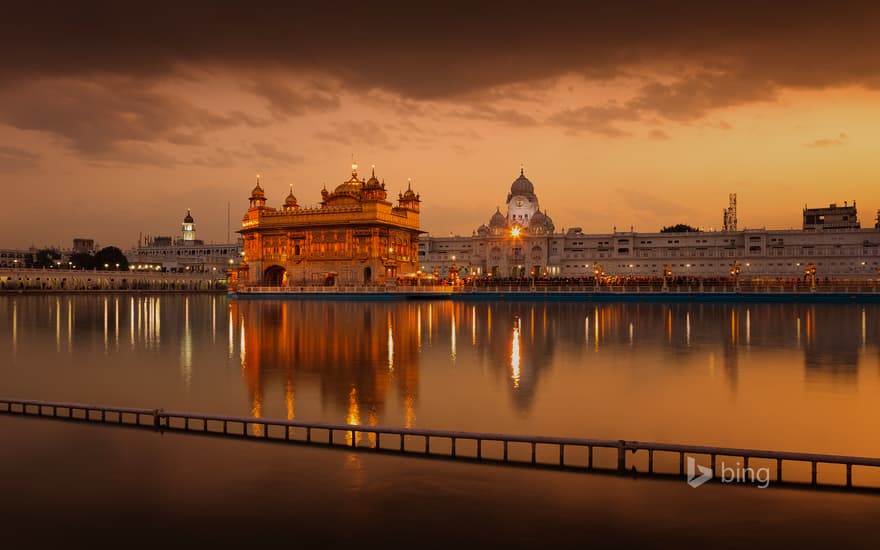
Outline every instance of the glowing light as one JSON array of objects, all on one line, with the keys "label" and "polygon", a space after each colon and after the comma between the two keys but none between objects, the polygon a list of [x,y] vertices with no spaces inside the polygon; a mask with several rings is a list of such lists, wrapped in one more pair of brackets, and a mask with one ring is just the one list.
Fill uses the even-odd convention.
[{"label": "glowing light", "polygon": [[511,355],[511,377],[515,389],[519,388],[521,375],[520,340],[520,321],[518,318],[513,329],[513,335]]},{"label": "glowing light", "polygon": [[519,237],[521,232],[521,230],[518,226],[511,228],[511,236],[515,238]]}]

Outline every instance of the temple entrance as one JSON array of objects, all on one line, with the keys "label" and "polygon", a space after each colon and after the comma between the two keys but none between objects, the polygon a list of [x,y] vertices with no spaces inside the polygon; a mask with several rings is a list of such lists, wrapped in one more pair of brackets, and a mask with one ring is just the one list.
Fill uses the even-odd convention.
[{"label": "temple entrance", "polygon": [[368,285],[371,283],[372,277],[372,271],[370,267],[365,267],[363,273],[363,281],[364,285]]},{"label": "temple entrance", "polygon": [[324,279],[324,286],[335,286],[336,284],[336,279],[338,274],[335,272],[329,272],[331,273],[326,273]]},{"label": "temple entrance", "polygon": [[283,286],[286,278],[286,271],[282,266],[274,265],[266,269],[264,273],[264,284],[267,286]]}]

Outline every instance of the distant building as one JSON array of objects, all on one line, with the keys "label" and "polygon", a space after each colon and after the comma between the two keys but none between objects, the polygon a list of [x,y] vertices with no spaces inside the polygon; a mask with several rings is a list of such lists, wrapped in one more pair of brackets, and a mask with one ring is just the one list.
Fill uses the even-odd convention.
[{"label": "distant building", "polygon": [[37,251],[34,247],[28,250],[8,249],[0,249],[0,267],[24,267],[30,264],[33,260]]},{"label": "distant building", "polygon": [[507,195],[506,214],[498,207],[487,223],[479,227],[469,236],[423,236],[419,241],[419,266],[422,271],[446,278],[465,277],[517,278],[564,277],[581,279],[602,276],[662,277],[665,272],[674,277],[729,277],[732,269],[739,269],[740,276],[748,278],[802,278],[807,267],[814,266],[818,278],[877,278],[880,273],[880,218],[875,229],[860,229],[855,204],[804,210],[804,230],[738,229],[735,196],[730,195],[730,205],[725,211],[725,230],[682,233],[619,231],[608,233],[584,233],[579,226],[558,233],[546,211],[540,209],[534,186],[521,172]]},{"label": "distant building", "polygon": [[239,283],[254,285],[361,285],[382,284],[408,274],[415,274],[418,268],[417,250],[419,234],[420,198],[410,187],[398,197],[396,205],[387,199],[386,184],[375,176],[375,169],[367,180],[358,177],[357,165],[353,163],[350,178],[339,185],[331,192],[324,188],[321,193],[322,200],[317,208],[302,208],[291,190],[281,208],[268,207],[265,193],[258,179],[249,199],[249,206],[240,231],[244,241],[244,261],[238,269],[236,276]]},{"label": "distant building", "polygon": [[195,222],[189,209],[181,225],[181,236],[175,239],[169,236],[146,237],[137,246],[126,253],[130,266],[137,270],[152,270],[159,269],[180,272],[190,271],[195,272],[212,272],[223,275],[240,260],[242,251],[241,241],[236,243],[206,244],[201,240],[195,238],[196,234]]},{"label": "distant building", "polygon": [[853,205],[849,206],[846,202],[842,208],[833,203],[826,208],[804,208],[803,215],[803,230],[808,231],[848,229],[859,229],[860,225],[857,215],[856,204],[853,200]]},{"label": "distant building", "polygon": [[96,248],[94,239],[73,238],[73,243],[72,254],[78,254],[82,253],[86,254],[90,254],[94,253]]}]

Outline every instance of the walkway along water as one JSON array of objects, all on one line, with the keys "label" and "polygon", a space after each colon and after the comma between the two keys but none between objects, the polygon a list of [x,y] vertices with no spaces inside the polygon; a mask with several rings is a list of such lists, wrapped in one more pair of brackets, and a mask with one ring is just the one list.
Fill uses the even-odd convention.
[{"label": "walkway along water", "polygon": [[[124,426],[161,431],[183,432],[304,444],[318,444],[368,450],[497,463],[548,467],[560,469],[692,479],[697,459],[709,459],[709,468],[696,466],[703,473],[710,471],[715,479],[723,479],[724,472],[719,476],[718,460],[723,457],[741,459],[735,462],[737,474],[758,471],[757,460],[767,464],[766,471],[774,470],[773,482],[780,484],[880,492],[877,476],[880,471],[880,458],[875,458],[632,441],[502,434],[322,423],[235,416],[214,415],[147,409],[30,400],[0,399],[0,414]],[[800,463],[810,466],[809,480],[783,475],[783,464]],[[667,469],[655,465],[655,458],[677,459],[677,467],[668,468],[673,461],[666,460]],[[757,480],[736,477],[736,481],[753,483]],[[690,477],[685,467],[686,457],[690,465]],[[856,473],[865,474],[863,481]]]}]

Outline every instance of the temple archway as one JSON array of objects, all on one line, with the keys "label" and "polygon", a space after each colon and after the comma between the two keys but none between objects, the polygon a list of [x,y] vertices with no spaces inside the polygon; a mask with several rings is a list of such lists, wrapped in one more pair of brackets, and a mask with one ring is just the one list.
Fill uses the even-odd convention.
[{"label": "temple archway", "polygon": [[286,271],[282,266],[274,265],[269,267],[265,270],[263,279],[266,286],[282,286],[286,278]]},{"label": "temple archway", "polygon": [[365,267],[363,271],[363,281],[364,285],[368,285],[371,283],[372,279],[372,271],[370,267]]}]

